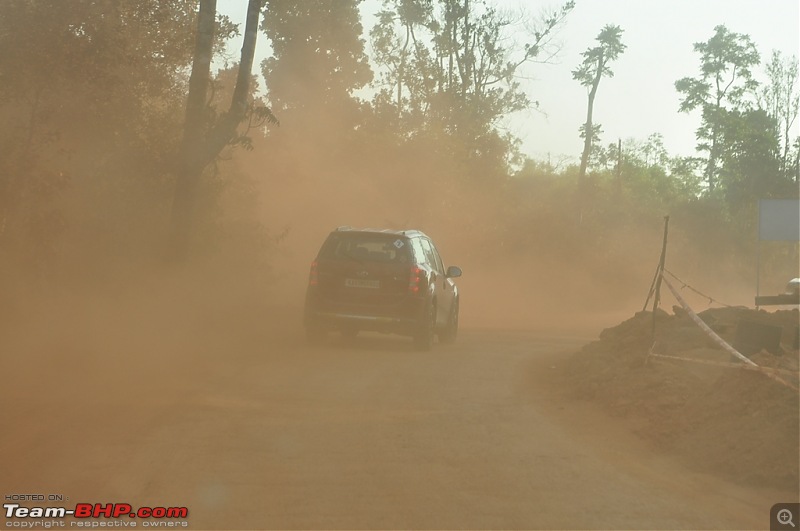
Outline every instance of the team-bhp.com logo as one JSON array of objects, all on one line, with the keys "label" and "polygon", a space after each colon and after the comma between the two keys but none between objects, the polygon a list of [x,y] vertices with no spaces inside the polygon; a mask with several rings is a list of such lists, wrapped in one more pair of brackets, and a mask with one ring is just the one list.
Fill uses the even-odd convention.
[{"label": "team-bhp.com logo", "polygon": [[13,518],[17,519],[60,518],[72,517],[78,519],[89,519],[110,518],[119,519],[124,517],[146,519],[184,519],[188,517],[188,507],[141,507],[134,509],[129,503],[112,503],[100,504],[80,503],[76,504],[74,509],[68,509],[64,507],[24,507],[15,503],[5,503],[3,506],[5,510],[5,517],[9,519]]}]

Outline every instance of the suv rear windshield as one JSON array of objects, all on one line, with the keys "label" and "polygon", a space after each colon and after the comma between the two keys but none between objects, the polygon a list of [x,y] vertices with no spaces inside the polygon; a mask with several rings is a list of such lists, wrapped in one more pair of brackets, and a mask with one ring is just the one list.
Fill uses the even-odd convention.
[{"label": "suv rear windshield", "polygon": [[395,263],[410,263],[409,243],[407,239],[393,235],[386,235],[366,233],[343,234],[332,234],[321,249],[319,258],[324,259],[365,261]]}]

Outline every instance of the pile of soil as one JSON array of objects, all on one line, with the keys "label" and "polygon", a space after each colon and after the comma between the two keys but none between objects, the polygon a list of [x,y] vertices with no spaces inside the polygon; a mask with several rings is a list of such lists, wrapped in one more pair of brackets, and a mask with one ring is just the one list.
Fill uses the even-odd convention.
[{"label": "pile of soil", "polygon": [[[653,337],[653,313],[642,312],[615,327],[603,330],[598,341],[590,343],[570,358],[561,369],[571,395],[601,404],[615,416],[626,417],[637,433],[697,468],[745,484],[798,489],[798,450],[800,446],[799,393],[761,373],[737,368],[650,357],[647,352],[728,364],[737,361],[699,328],[681,308],[675,307],[672,315],[658,309],[655,316],[656,331]],[[781,327],[783,334],[779,347],[772,352],[764,350],[748,355],[759,366],[785,369],[781,377],[797,388],[798,355],[796,337],[799,320],[797,310],[769,312],[738,308],[709,309],[699,314],[702,320],[730,344],[736,344],[738,327],[744,322],[756,322]]]}]

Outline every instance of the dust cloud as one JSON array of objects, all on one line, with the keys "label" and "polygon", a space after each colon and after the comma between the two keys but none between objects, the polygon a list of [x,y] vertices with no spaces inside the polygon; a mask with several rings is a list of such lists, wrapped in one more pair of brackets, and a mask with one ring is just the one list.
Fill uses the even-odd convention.
[{"label": "dust cloud", "polygon": [[[589,337],[641,310],[661,251],[663,212],[632,213],[608,208],[579,225],[574,209],[574,176],[502,177],[499,165],[479,168],[458,149],[435,149],[421,141],[400,147],[387,131],[353,131],[306,117],[307,133],[288,123],[253,136],[253,150],[229,149],[216,167],[205,175],[193,251],[185,264],[165,262],[171,180],[148,173],[123,156],[116,156],[133,168],[119,178],[124,194],[108,183],[114,179],[103,175],[74,180],[53,205],[61,214],[60,236],[43,245],[40,238],[20,236],[15,243],[19,261],[4,260],[2,317],[7,351],[24,352],[23,342],[31,349],[63,351],[73,348],[112,350],[124,344],[172,358],[207,347],[214,332],[232,343],[227,350],[260,348],[270,329],[300,337],[300,318],[309,265],[327,234],[337,226],[421,229],[433,238],[447,265],[459,265],[465,274],[457,281],[461,295],[462,326],[469,328],[522,329]],[[754,290],[743,270],[752,273],[756,258],[713,247],[714,234],[704,234],[694,217],[673,215],[666,265],[706,293],[728,304],[750,304]],[[103,152],[100,144],[95,151],[85,145],[72,170],[73,175]],[[703,310],[710,301],[687,291],[687,298]]]},{"label": "dust cloud", "polygon": [[[432,238],[447,265],[460,265],[460,322],[468,345],[470,331],[522,330],[582,343],[642,309],[661,250],[664,214],[672,214],[668,267],[703,291],[728,304],[751,304],[755,258],[705,226],[701,207],[674,212],[640,206],[635,197],[619,195],[594,182],[586,217],[576,213],[576,169],[511,173],[516,167],[494,157],[508,149],[497,135],[477,154],[448,133],[435,130],[426,138],[405,137],[364,116],[353,118],[360,104],[338,112],[323,105],[279,117],[281,125],[250,132],[253,150],[230,147],[206,171],[199,191],[191,249],[185,261],[170,260],[169,227],[175,180],[173,155],[178,151],[183,97],[143,103],[124,90],[84,91],[84,71],[70,89],[53,94],[48,107],[26,114],[6,102],[0,113],[10,124],[29,124],[27,145],[5,130],[1,146],[21,145],[0,169],[14,177],[0,182],[0,254],[0,346],[4,376],[0,396],[0,423],[3,427],[0,491],[5,494],[59,489],[57,481],[67,481],[72,499],[119,501],[136,493],[141,504],[171,503],[156,495],[190,488],[218,448],[226,448],[251,426],[252,404],[231,396],[253,368],[272,376],[264,366],[272,362],[290,377],[331,356],[305,347],[301,315],[309,267],[326,235],[337,226],[422,230]],[[285,395],[259,395],[263,381],[249,381],[248,391],[281,423],[280,409],[303,412],[303,399],[276,385]],[[264,449],[231,450],[231,489],[251,472],[250,459]],[[766,271],[765,291],[779,290],[789,270]],[[689,292],[686,297],[701,310],[709,301]],[[33,120],[55,109],[56,122]],[[344,383],[357,385],[359,373],[354,371]],[[450,363],[432,355],[427,361]]]},{"label": "dust cloud", "polygon": [[[289,307],[301,305],[309,266],[326,235],[337,226],[422,230],[432,237],[447,265],[459,265],[465,273],[457,282],[462,298],[462,325],[467,327],[534,330],[593,335],[642,309],[662,248],[663,212],[653,212],[645,224],[623,215],[601,227],[579,226],[573,213],[573,196],[551,194],[554,204],[542,205],[542,199],[525,200],[534,193],[524,179],[480,181],[466,172],[461,162],[426,155],[423,150],[397,155],[376,142],[341,150],[344,154],[321,156],[315,143],[299,143],[277,153],[268,149],[243,153],[235,160],[241,172],[252,177],[261,206],[255,214],[264,225],[286,234],[272,258],[279,285],[269,295]],[[690,239],[699,232],[692,222],[673,217],[667,265],[695,286],[728,304],[751,304],[755,288],[743,274],[741,260],[720,260],[711,249],[704,257],[703,244]],[[686,297],[703,310],[710,301],[687,290]],[[567,176],[560,187],[574,186]]]},{"label": "dust cloud", "polygon": [[[480,349],[482,363],[490,363],[495,345],[481,329],[491,329],[516,342],[521,337],[504,331],[533,330],[534,336],[586,341],[642,308],[661,247],[661,215],[641,224],[617,220],[606,227],[576,225],[568,202],[547,205],[526,182],[482,181],[461,174],[464,166],[417,152],[392,155],[378,142],[320,154],[316,144],[257,138],[252,152],[232,151],[207,178],[191,256],[182,264],[167,261],[168,202],[145,193],[138,199],[111,199],[91,183],[75,183],[60,206],[68,227],[51,254],[41,255],[34,238],[19,247],[42,260],[4,264],[0,333],[4,378],[0,399],[0,425],[12,427],[3,437],[2,492],[37,492],[63,481],[72,500],[129,500],[140,505],[185,504],[202,517],[204,528],[258,528],[257,513],[234,525],[235,508],[262,501],[265,492],[291,501],[293,490],[284,488],[291,475],[252,479],[283,455],[300,456],[292,437],[327,432],[325,394],[307,389],[325,382],[360,402],[355,407],[347,401],[338,414],[350,420],[364,411],[360,394],[363,362],[379,351],[402,363],[416,363],[399,341],[365,337],[344,357],[306,347],[300,320],[309,266],[326,235],[337,226],[421,229],[434,239],[447,265],[460,265],[461,333],[457,348]],[[732,263],[694,254],[686,244],[692,231],[676,220],[667,264],[728,302],[744,301],[746,292]],[[332,451],[321,443],[298,468],[314,477],[334,465],[313,466]],[[300,492],[305,504],[329,499],[313,489]],[[369,448],[375,462],[393,459],[380,448]],[[282,444],[283,451],[268,453],[258,444]],[[452,359],[426,355],[427,363],[450,364]],[[362,463],[360,445],[346,455]],[[323,431],[305,431],[302,419]],[[425,372],[414,365],[411,380]],[[399,403],[408,408],[405,388]],[[97,209],[97,197],[109,201]],[[515,348],[536,348],[520,342]]]}]

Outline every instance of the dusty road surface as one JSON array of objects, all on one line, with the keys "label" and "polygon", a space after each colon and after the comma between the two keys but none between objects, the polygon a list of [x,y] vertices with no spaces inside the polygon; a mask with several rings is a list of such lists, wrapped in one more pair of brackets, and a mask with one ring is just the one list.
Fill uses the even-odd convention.
[{"label": "dusty road surface", "polygon": [[549,336],[545,333],[465,329],[454,346],[437,345],[432,352],[415,352],[407,338],[362,334],[352,344],[332,335],[327,346],[308,348],[293,317],[279,326],[252,334],[253,326],[233,324],[225,335],[210,332],[229,323],[207,322],[208,340],[188,346],[170,324],[119,333],[107,330],[87,345],[91,319],[56,334],[24,334],[4,352],[0,447],[0,489],[4,495],[20,493],[63,494],[73,503],[128,503],[134,506],[188,506],[190,529],[334,529],[424,528],[429,529],[741,529],[768,528],[769,506],[784,499],[785,493],[739,486],[687,470],[641,441],[589,404],[563,401],[548,379],[548,372],[589,338]]}]

